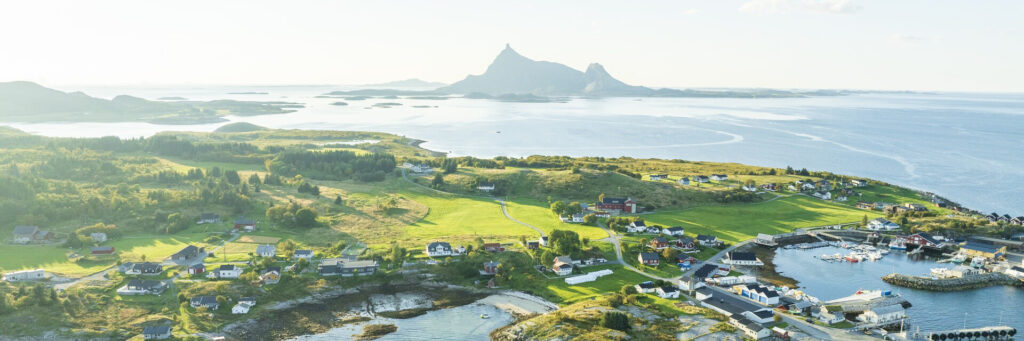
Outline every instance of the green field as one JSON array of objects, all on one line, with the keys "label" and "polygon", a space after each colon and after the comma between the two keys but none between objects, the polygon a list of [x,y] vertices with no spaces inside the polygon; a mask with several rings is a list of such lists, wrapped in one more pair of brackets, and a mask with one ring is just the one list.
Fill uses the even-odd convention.
[{"label": "green field", "polygon": [[516,219],[540,228],[549,234],[556,229],[565,230],[569,230],[577,232],[581,238],[588,238],[592,240],[607,238],[608,234],[602,229],[598,227],[575,224],[564,223],[542,202],[536,200],[526,199],[516,199],[505,202],[510,215]]},{"label": "green field", "polygon": [[[115,264],[117,257],[112,257],[108,259],[92,261],[86,260],[75,262],[67,257],[72,252],[87,256],[88,248],[81,250],[70,250],[58,246],[14,245],[4,245],[0,250],[0,268],[5,271],[42,268],[49,272],[65,276],[79,277],[97,272]],[[128,237],[106,243],[104,245],[114,246],[119,256],[131,260],[141,260],[141,255],[146,255],[146,261],[160,261],[190,244],[201,246],[207,246],[201,242],[207,234],[182,234],[172,236],[146,236],[139,238]]]},{"label": "green field", "polygon": [[542,284],[542,289],[546,294],[546,298],[562,305],[566,305],[583,300],[605,295],[612,292],[618,292],[624,285],[634,285],[638,283],[650,280],[649,278],[624,268],[620,265],[603,265],[583,268],[584,273],[592,272],[603,269],[610,269],[614,274],[601,277],[595,281],[573,285],[566,284],[563,278],[551,279]]},{"label": "green field", "polygon": [[468,243],[479,237],[489,242],[516,242],[519,236],[526,236],[532,240],[538,236],[536,231],[507,219],[501,211],[499,203],[491,199],[462,197],[458,196],[428,195],[417,193],[408,192],[403,193],[406,197],[429,207],[429,212],[424,218],[413,224],[399,228],[400,232],[399,240],[406,244],[423,245],[436,240],[463,243]]},{"label": "green field", "polygon": [[700,207],[692,209],[676,211],[660,211],[640,216],[649,223],[665,226],[683,226],[688,234],[711,234],[726,242],[734,243],[754,238],[759,233],[776,234],[790,232],[797,228],[812,227],[838,223],[859,222],[865,214],[870,218],[882,216],[876,212],[869,212],[801,195],[795,195],[775,200],[758,203]]}]

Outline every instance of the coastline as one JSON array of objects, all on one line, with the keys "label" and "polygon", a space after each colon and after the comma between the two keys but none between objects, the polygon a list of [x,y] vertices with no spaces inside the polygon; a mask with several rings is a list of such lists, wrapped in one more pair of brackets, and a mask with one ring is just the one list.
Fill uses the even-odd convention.
[{"label": "coastline", "polygon": [[532,295],[514,291],[499,291],[470,288],[445,283],[424,282],[386,286],[367,284],[352,288],[338,288],[298,299],[275,303],[263,310],[274,314],[256,317],[224,326],[219,332],[203,333],[204,336],[222,334],[230,339],[249,340],[285,340],[324,333],[343,326],[367,322],[379,317],[402,319],[416,317],[431,311],[453,308],[476,303],[491,305],[514,316],[514,322],[557,309],[557,305]]}]

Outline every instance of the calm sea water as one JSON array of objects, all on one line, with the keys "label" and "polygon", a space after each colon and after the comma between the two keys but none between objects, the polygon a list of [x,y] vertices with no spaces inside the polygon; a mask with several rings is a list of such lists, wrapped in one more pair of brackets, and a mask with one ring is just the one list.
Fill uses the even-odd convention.
[{"label": "calm sea water", "polygon": [[928,275],[933,267],[952,268],[951,264],[939,264],[932,260],[915,260],[900,252],[894,252],[875,262],[847,263],[828,263],[813,257],[824,254],[849,253],[846,249],[829,247],[809,250],[777,250],[774,260],[777,271],[800,282],[801,290],[824,301],[848,296],[859,290],[891,290],[900,294],[913,305],[907,312],[911,319],[910,330],[919,327],[922,332],[939,331],[944,330],[999,325],[1005,325],[1024,329],[1024,289],[1000,286],[957,292],[934,292],[909,289],[890,285],[882,281],[881,277],[890,273],[897,272],[914,275]]},{"label": "calm sea water", "polygon": [[[428,141],[424,148],[479,157],[544,155],[649,157],[734,162],[777,167],[790,166],[864,176],[937,193],[979,210],[1024,216],[1024,94],[865,94],[848,96],[775,99],[628,98],[573,99],[565,103],[509,103],[470,99],[428,100],[374,98],[338,106],[329,105],[340,99],[319,99],[314,96],[342,88],[331,86],[297,86],[289,87],[177,87],[85,88],[86,93],[101,97],[129,94],[151,99],[167,96],[180,96],[195,100],[228,98],[246,100],[280,100],[307,103],[307,108],[292,114],[230,118],[273,128],[361,130],[389,132]],[[11,125],[30,132],[53,136],[147,136],[164,130],[212,131],[222,124],[171,126],[134,123],[15,124]],[[373,103],[396,102],[404,104],[394,108],[369,108]],[[229,92],[268,92],[264,95],[232,95]]]}]

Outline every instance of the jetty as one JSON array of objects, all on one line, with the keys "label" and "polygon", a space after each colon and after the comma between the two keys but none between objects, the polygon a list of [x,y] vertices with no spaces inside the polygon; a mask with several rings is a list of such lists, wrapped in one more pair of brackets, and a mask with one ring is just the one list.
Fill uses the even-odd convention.
[{"label": "jetty", "polygon": [[1017,329],[1009,326],[992,326],[988,327],[957,329],[932,332],[905,332],[889,334],[887,338],[894,340],[934,341],[947,340],[1013,340],[1017,333]]},{"label": "jetty", "polygon": [[1024,287],[1024,280],[1017,279],[1002,273],[993,273],[989,273],[969,275],[958,278],[944,278],[940,279],[930,277],[914,276],[895,273],[881,277],[883,281],[890,284],[915,289],[935,291],[956,291],[987,287],[997,285],[1002,285],[1020,287]]}]

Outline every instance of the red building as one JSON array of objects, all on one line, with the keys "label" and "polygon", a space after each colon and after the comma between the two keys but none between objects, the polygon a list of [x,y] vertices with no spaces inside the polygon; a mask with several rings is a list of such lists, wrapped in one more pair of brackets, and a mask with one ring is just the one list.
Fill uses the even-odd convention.
[{"label": "red building", "polygon": [[621,198],[605,197],[603,200],[597,203],[596,206],[599,210],[612,211],[618,211],[626,213],[637,213],[637,207],[636,202],[629,198]]},{"label": "red building", "polygon": [[505,251],[505,248],[499,243],[487,243],[483,244],[483,249],[488,252],[501,252]]},{"label": "red building", "polygon": [[668,241],[666,238],[658,236],[650,240],[649,245],[652,248],[658,250],[664,249],[664,248],[668,247]]},{"label": "red building", "polygon": [[201,263],[200,263],[192,265],[188,269],[188,273],[191,275],[201,274],[205,272],[205,265]]},{"label": "red building", "polygon": [[91,250],[91,254],[96,255],[107,255],[114,254],[115,250],[115,248],[111,246],[105,246],[101,247],[93,247]]},{"label": "red building", "polygon": [[941,248],[943,245],[943,243],[937,240],[929,234],[924,232],[920,232],[907,237],[907,244],[914,244],[922,247],[926,247]]},{"label": "red building", "polygon": [[498,270],[497,268],[499,264],[499,263],[493,261],[483,262],[483,270],[480,274],[487,275],[492,275],[496,274]]},{"label": "red building", "polygon": [[641,264],[655,266],[659,265],[659,256],[657,253],[649,252],[641,252],[638,256],[638,260]]}]

